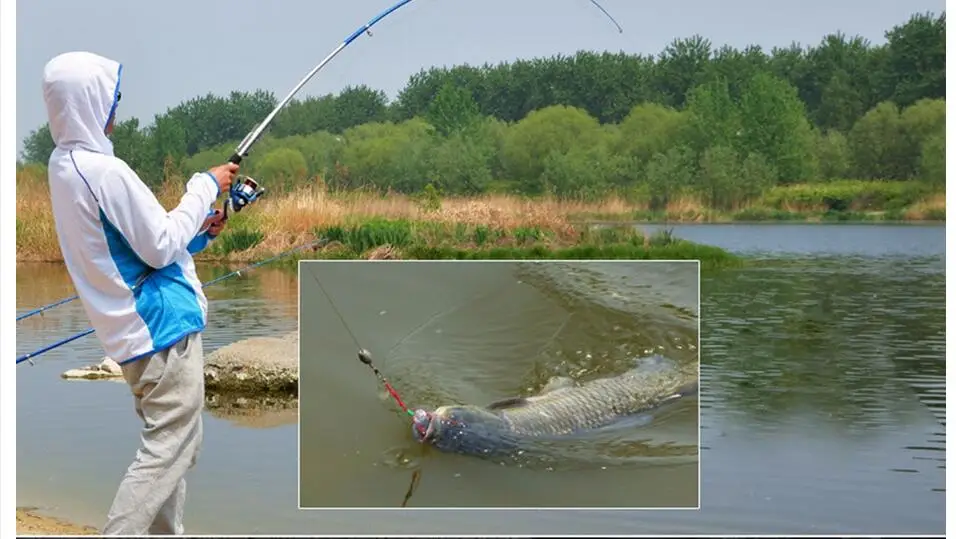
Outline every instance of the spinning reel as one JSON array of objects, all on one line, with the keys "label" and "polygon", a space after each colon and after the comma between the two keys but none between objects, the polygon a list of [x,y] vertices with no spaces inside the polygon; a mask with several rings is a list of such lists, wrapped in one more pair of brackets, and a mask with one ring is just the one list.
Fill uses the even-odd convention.
[{"label": "spinning reel", "polygon": [[254,202],[265,192],[265,188],[260,187],[257,181],[251,177],[247,176],[239,176],[230,191],[223,207],[224,214],[224,218],[228,218],[228,212],[230,208],[235,214]]}]

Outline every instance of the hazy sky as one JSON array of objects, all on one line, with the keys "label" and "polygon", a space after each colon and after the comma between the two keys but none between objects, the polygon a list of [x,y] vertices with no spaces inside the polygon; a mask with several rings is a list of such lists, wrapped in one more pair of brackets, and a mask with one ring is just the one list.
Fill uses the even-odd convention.
[{"label": "hazy sky", "polygon": [[[837,30],[882,44],[885,30],[904,22],[915,12],[943,12],[945,0],[803,0],[799,2],[760,0],[604,0],[600,2],[624,28],[623,35],[587,0],[415,0],[373,27],[373,37],[359,37],[316,75],[296,97],[334,92],[349,84],[368,84],[393,98],[411,74],[433,65],[474,64],[574,52],[581,49],[657,54],[673,39],[699,33],[718,45],[729,44],[738,48],[755,43],[766,47],[818,43],[824,35]],[[275,92],[280,99],[316,64],[355,29],[392,4],[395,0],[170,0],[146,2],[51,0],[18,1],[17,7],[17,141],[46,121],[40,86],[42,67],[52,56],[70,50],[90,50],[124,63],[123,98],[119,120],[135,116],[148,125],[155,114],[196,95],[262,88]]]}]

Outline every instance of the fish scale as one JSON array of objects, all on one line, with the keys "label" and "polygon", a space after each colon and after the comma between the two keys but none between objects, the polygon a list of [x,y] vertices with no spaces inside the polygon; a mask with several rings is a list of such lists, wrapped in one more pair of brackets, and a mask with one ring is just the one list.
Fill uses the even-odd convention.
[{"label": "fish scale", "polygon": [[678,369],[656,369],[649,372],[631,371],[616,377],[589,381],[577,386],[560,388],[541,395],[527,398],[519,405],[502,409],[498,411],[508,428],[514,433],[528,436],[563,435],[607,425],[621,417],[651,409],[673,398],[688,382],[688,377]]}]

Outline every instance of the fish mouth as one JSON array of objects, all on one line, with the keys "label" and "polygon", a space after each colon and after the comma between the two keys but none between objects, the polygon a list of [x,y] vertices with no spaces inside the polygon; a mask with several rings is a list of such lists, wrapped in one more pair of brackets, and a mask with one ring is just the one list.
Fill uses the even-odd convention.
[{"label": "fish mouth", "polygon": [[413,420],[413,432],[415,439],[421,443],[432,443],[438,435],[438,426],[441,421],[437,416],[435,412],[430,412],[420,409],[415,412]]}]

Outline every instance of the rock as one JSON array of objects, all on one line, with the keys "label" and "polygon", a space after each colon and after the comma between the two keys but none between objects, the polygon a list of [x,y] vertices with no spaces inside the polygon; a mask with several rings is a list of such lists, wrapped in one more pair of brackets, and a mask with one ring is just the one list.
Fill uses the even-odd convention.
[{"label": "rock", "polygon": [[106,356],[100,363],[77,369],[71,369],[61,374],[61,378],[72,379],[99,379],[122,378],[123,376],[121,367],[115,361]]},{"label": "rock", "polygon": [[218,349],[206,358],[204,371],[207,391],[251,395],[276,394],[298,394],[298,332],[292,332],[282,337],[255,337],[236,342]]}]

